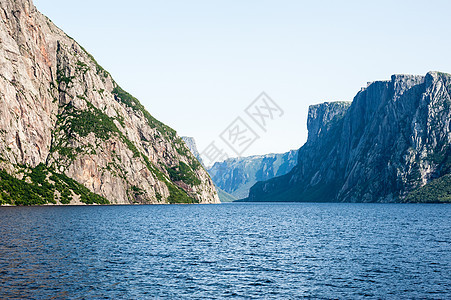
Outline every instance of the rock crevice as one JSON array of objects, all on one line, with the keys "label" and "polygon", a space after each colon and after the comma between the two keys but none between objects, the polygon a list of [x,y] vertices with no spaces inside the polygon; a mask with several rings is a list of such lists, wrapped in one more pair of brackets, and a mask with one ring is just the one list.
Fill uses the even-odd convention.
[{"label": "rock crevice", "polygon": [[403,75],[393,75],[390,81],[374,81],[358,92],[351,104],[335,103],[326,103],[310,107],[308,123],[309,135],[308,141],[299,151],[298,165],[287,175],[258,183],[251,188],[248,201],[288,201],[389,202],[410,201],[409,194],[443,176],[450,173],[451,160],[449,156],[451,136],[450,124],[451,116],[451,75],[438,72],[429,72],[425,76]]},{"label": "rock crevice", "polygon": [[[214,186],[208,174],[191,153],[175,131],[152,117],[138,100],[120,88],[108,72],[101,67],[89,53],[57,27],[46,17],[36,10],[31,1],[1,0],[0,5],[0,100],[0,136],[3,141],[0,145],[1,168],[16,178],[27,178],[37,168],[42,172],[49,172],[49,176],[65,176],[62,185],[72,188],[73,203],[77,202],[75,195],[81,195],[81,200],[98,199],[83,191],[69,180],[74,180],[110,203],[124,204],[133,203],[215,203],[219,202]],[[49,195],[47,200],[62,203],[57,182],[49,180],[49,187],[54,193],[53,198]],[[4,198],[10,199],[10,193],[3,187]],[[40,185],[30,178],[30,184],[36,183],[30,190]],[[178,171],[177,179],[172,175]],[[43,196],[37,193],[38,198]]]}]

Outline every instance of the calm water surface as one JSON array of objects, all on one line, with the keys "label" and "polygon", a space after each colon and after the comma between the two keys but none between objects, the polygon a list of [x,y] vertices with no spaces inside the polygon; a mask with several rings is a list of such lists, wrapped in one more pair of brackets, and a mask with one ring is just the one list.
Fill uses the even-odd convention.
[{"label": "calm water surface", "polygon": [[416,298],[451,299],[451,205],[340,204],[242,204],[215,205],[125,206],[69,207],[0,207],[0,298],[25,298],[46,299],[50,298],[91,299],[99,298],[124,299],[168,298],[357,298]]}]

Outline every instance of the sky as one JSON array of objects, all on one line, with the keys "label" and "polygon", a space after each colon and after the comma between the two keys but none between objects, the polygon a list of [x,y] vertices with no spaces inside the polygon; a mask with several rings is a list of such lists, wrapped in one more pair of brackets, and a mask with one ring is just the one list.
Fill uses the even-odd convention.
[{"label": "sky", "polygon": [[[222,1],[210,0],[130,0],[126,1],[102,0],[80,0],[74,1],[34,0],[34,4],[59,27],[76,40],[110,73],[119,85],[139,99],[152,115],[175,129],[182,136],[195,137],[200,152],[206,151],[213,144],[229,156],[280,153],[301,147],[307,138],[306,124],[309,105],[330,101],[352,100],[356,93],[370,81],[389,79],[392,74],[406,73],[423,75],[432,70],[451,72],[451,1],[357,1],[233,0]],[[255,133],[255,137],[246,149],[234,152],[221,138],[221,134],[234,126],[237,117]],[[262,128],[244,111],[264,91],[280,109]]]}]

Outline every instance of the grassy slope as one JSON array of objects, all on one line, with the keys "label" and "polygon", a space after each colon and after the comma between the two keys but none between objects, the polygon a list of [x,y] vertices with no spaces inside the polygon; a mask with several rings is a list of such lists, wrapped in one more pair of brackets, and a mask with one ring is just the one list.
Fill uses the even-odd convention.
[{"label": "grassy slope", "polygon": [[426,185],[415,190],[410,193],[404,200],[404,202],[425,203],[451,203],[451,174],[448,174],[432,181]]}]

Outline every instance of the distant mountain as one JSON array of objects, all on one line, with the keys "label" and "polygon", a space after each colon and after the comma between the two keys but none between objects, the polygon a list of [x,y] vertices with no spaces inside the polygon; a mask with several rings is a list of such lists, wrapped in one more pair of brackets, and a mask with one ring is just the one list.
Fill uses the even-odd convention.
[{"label": "distant mountain", "polygon": [[222,203],[233,202],[239,199],[233,196],[216,186],[216,187],[220,200]]},{"label": "distant mountain", "polygon": [[[183,141],[184,141],[191,152],[198,160],[202,165],[205,169],[205,165],[203,163],[201,156],[199,152],[194,138],[192,137],[182,136]],[[238,199],[229,194],[220,188],[216,185],[215,186],[218,195],[221,202],[232,202]]]},{"label": "distant mountain", "polygon": [[192,153],[200,163],[204,166],[201,156],[199,152],[194,138],[192,137],[182,136],[181,138],[185,143]]},{"label": "distant mountain", "polygon": [[85,49],[56,26],[36,9],[31,0],[0,0],[0,204],[26,205],[49,204],[84,204],[177,203],[218,203],[219,199],[209,176],[173,129],[158,121],[142,106],[138,100],[122,89]]},{"label": "distant mountain", "polygon": [[280,154],[272,154],[235,158],[230,158],[222,162],[215,163],[208,171],[216,186],[238,199],[247,198],[249,190],[256,182],[270,179],[274,177],[283,175],[289,172],[297,164],[298,150],[293,150]]},{"label": "distant mountain", "polygon": [[349,202],[451,202],[451,183],[450,179],[451,167],[451,75],[438,72],[429,72],[424,76],[402,75],[392,75],[391,80],[373,82],[358,92],[352,103],[325,103],[311,106],[309,110],[308,123],[309,136],[306,143],[299,151],[299,161],[296,167],[286,175],[254,184],[246,201],[305,201],[324,202],[328,201]]},{"label": "distant mountain", "polygon": [[[282,154],[275,154],[261,155],[238,158],[231,158],[221,162],[216,162],[211,168],[207,170],[211,177],[216,187],[221,202],[230,202],[247,197],[250,188],[258,181],[265,180],[288,173],[297,163],[297,150],[292,150]],[[194,138],[183,136],[182,138],[193,154],[201,163],[202,161]]]}]

